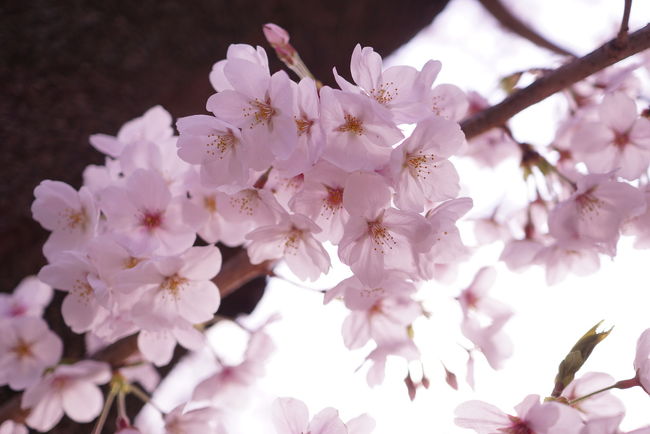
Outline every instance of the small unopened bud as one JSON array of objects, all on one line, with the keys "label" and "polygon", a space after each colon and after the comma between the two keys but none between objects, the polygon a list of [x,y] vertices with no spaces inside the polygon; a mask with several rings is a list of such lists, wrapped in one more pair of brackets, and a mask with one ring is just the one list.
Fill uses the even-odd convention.
[{"label": "small unopened bud", "polygon": [[417,387],[413,381],[409,373],[405,378],[404,381],[407,388],[408,394],[411,401],[415,400]]},{"label": "small unopened bud", "polygon": [[263,26],[263,32],[267,40],[274,49],[279,58],[288,65],[293,65],[296,59],[296,51],[289,42],[290,37],[286,30],[272,23],[268,23]]},{"label": "small unopened bud", "polygon": [[[448,370],[444,364],[443,363],[443,367],[445,371],[445,380],[449,386],[453,388],[454,390],[458,390],[458,384],[456,375],[452,372]],[[424,383],[424,378],[423,381]]]}]

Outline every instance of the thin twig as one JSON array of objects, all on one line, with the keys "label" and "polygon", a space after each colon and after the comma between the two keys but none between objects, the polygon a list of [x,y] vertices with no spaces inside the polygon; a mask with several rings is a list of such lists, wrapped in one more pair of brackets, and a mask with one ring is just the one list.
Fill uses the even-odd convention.
[{"label": "thin twig", "polygon": [[503,26],[507,29],[516,34],[539,46],[561,55],[575,57],[572,53],[565,49],[548,40],[510,12],[503,4],[500,0],[478,0],[487,11]]},{"label": "thin twig", "polygon": [[629,35],[627,46],[619,48],[615,40],[610,41],[585,56],[574,60],[556,69],[537,80],[527,87],[511,94],[500,103],[481,111],[461,122],[461,126],[465,134],[466,138],[470,139],[492,128],[503,125],[512,117],[526,108],[539,102],[551,95],[574,84],[603,69],[617,62],[642,51],[650,47],[650,24]]},{"label": "thin twig", "polygon": [[619,48],[623,48],[627,45],[628,41],[629,22],[632,0],[625,0],[624,11],[619,32],[616,39],[616,43]]}]

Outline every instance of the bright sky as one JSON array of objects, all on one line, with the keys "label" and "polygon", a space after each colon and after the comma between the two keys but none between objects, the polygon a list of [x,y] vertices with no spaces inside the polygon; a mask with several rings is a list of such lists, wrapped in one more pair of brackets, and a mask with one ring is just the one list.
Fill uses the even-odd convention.
[{"label": "bright sky", "polygon": [[[541,268],[522,274],[511,274],[499,263],[499,274],[492,294],[515,309],[516,315],[504,328],[514,344],[515,353],[502,371],[492,371],[482,357],[476,357],[476,392],[464,383],[466,354],[459,344],[469,345],[459,333],[460,310],[453,297],[470,282],[480,266],[496,264],[502,244],[479,251],[472,262],[462,267],[454,284],[426,283],[421,294],[434,316],[415,324],[416,337],[431,384],[430,390],[419,389],[415,402],[409,400],[403,382],[405,364],[400,361],[390,364],[384,385],[371,389],[365,383],[365,366],[356,371],[370,349],[346,351],[339,331],[347,310],[335,303],[323,307],[321,294],[274,278],[254,315],[245,322],[254,325],[278,311],[284,318],[269,328],[278,348],[263,379],[238,406],[247,416],[233,421],[231,433],[273,433],[268,417],[268,406],[276,396],[289,396],[305,401],[313,414],[330,405],[340,410],[344,421],[366,411],[378,421],[374,434],[470,433],[453,425],[453,412],[458,403],[475,398],[487,401],[508,412],[528,394],[549,395],[558,363],[579,337],[602,318],[607,326],[616,325],[612,333],[595,351],[581,372],[606,371],[618,380],[631,378],[636,339],[650,324],[650,288],[644,271],[650,260],[650,252],[631,249],[629,240],[622,240],[616,260],[602,259],[602,271],[586,278],[571,277],[553,287],[546,286]],[[557,57],[526,42],[504,33],[474,0],[453,0],[432,26],[426,29],[384,64],[409,64],[419,68],[430,58],[441,60],[443,67],[436,83],[450,82],[466,90],[478,90],[496,103],[502,96],[498,92],[498,78],[529,67],[557,66]],[[623,7],[623,0],[509,1],[510,6],[550,39],[582,56],[616,33]],[[526,188],[515,186],[521,177],[514,161],[501,166],[498,174],[461,164],[459,169],[466,194],[475,199],[474,216],[486,216],[502,196],[513,202],[525,200]],[[539,145],[550,142],[562,102],[552,98],[514,118],[512,125],[517,138]],[[204,368],[211,357],[205,353],[194,358],[196,364],[184,363],[177,374],[184,379],[168,386],[168,392],[156,398],[162,407],[169,408],[185,399],[196,382],[210,374]],[[650,422],[650,398],[638,388],[618,393],[629,410],[622,428],[631,429]],[[242,348],[241,332],[226,323],[212,333],[216,348]],[[636,0],[632,9],[631,30],[637,29],[650,19],[650,1]],[[343,266],[312,286],[319,289],[330,288],[347,275]],[[445,384],[441,361],[459,376],[460,391],[454,391]],[[285,266],[276,272],[296,281]],[[472,243],[471,234],[465,240]]]}]

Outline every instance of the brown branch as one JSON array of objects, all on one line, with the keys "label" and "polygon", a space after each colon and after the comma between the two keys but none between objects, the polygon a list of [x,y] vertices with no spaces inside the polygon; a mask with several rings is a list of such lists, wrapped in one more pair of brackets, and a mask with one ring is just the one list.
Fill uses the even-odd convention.
[{"label": "brown branch", "polygon": [[626,46],[628,42],[629,22],[630,14],[631,10],[632,0],[625,0],[624,11],[622,20],[619,32],[616,39],[616,43],[618,48],[622,48]]},{"label": "brown branch", "polygon": [[603,69],[617,62],[644,50],[650,48],[650,24],[630,35],[626,47],[619,47],[614,40],[610,41],[583,57],[575,59],[545,75],[527,87],[511,94],[500,103],[481,111],[461,122],[461,126],[468,140],[492,128],[503,125],[512,117],[523,110],[541,101],[551,95],[574,84]]},{"label": "brown branch", "polygon": [[511,13],[503,4],[500,0],[478,0],[487,11],[504,27],[514,33],[541,47],[545,48],[555,53],[562,55],[575,57],[572,53],[565,49],[548,40]]},{"label": "brown branch", "polygon": [[[243,249],[224,263],[220,272],[213,280],[219,289],[220,294],[222,298],[232,293],[254,278],[268,274],[273,264],[270,260],[257,264],[251,264],[246,251]],[[137,333],[124,338],[102,349],[90,356],[91,359],[108,363],[115,369],[123,366],[126,360],[138,351],[137,342]],[[0,424],[6,420],[11,419],[21,422],[28,416],[30,410],[20,409],[21,393],[0,406]]]}]

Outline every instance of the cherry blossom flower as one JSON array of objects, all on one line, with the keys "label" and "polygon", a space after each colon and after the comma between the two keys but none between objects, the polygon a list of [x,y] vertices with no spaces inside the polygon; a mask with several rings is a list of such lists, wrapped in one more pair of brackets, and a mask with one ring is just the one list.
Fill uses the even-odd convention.
[{"label": "cherry blossom flower", "polygon": [[49,303],[52,297],[52,288],[34,276],[29,276],[24,278],[14,290],[12,294],[0,294],[0,318],[14,318],[26,316],[35,317],[40,317],[44,309]]},{"label": "cherry blossom flower", "polygon": [[26,389],[22,396],[21,407],[31,409],[26,421],[28,426],[40,431],[48,431],[60,421],[64,413],[73,420],[77,422],[90,422],[99,415],[103,404],[103,395],[98,386],[109,381],[111,377],[110,368],[107,364],[89,360],[85,360],[71,365],[59,365],[51,372],[47,374],[38,382]]},{"label": "cherry blossom flower", "polygon": [[618,169],[618,175],[628,180],[634,180],[647,170],[650,160],[650,120],[638,116],[635,102],[622,92],[616,92],[611,94],[607,94],[598,108],[600,121],[584,123],[574,134],[572,150],[576,157],[584,161],[591,173],[603,173]]},{"label": "cherry blossom flower", "polygon": [[[625,408],[621,400],[607,391],[603,392],[582,400],[571,406],[579,410],[584,419],[587,420],[613,417],[618,415],[622,416],[625,412]],[[570,401],[580,398],[596,391],[612,385],[616,382],[613,377],[607,374],[598,372],[589,372],[574,380],[566,386],[560,395]]]},{"label": "cherry blossom flower", "polygon": [[554,402],[540,403],[538,395],[529,395],[515,408],[517,416],[506,414],[493,405],[480,401],[468,401],[457,407],[455,423],[461,427],[475,430],[479,434],[519,433],[542,434],[554,434],[577,433],[583,425],[578,412],[568,406]]},{"label": "cherry blossom flower", "polygon": [[283,258],[293,273],[301,279],[316,280],[322,273],[326,273],[330,267],[330,261],[329,256],[319,241],[311,234],[320,232],[320,228],[308,218],[298,214],[290,215],[286,214],[276,225],[260,227],[248,234],[245,238],[251,241],[247,248],[251,263],[256,264],[266,260]]},{"label": "cherry blossom flower", "polygon": [[372,339],[379,345],[386,344],[408,339],[407,327],[423,312],[419,304],[407,297],[386,297],[378,299],[374,304],[365,309],[353,310],[344,321],[342,331],[344,343],[350,350],[360,348]]},{"label": "cherry blossom flower", "polygon": [[640,383],[642,388],[650,395],[650,329],[647,329],[642,333],[637,342],[636,353],[633,366],[636,372],[636,377]]},{"label": "cherry blossom flower", "polygon": [[380,345],[367,355],[366,360],[372,362],[367,374],[366,378],[368,386],[373,387],[382,383],[385,376],[385,367],[388,356],[397,356],[409,361],[417,360],[420,356],[420,352],[411,339],[405,339]]},{"label": "cherry blossom flower", "polygon": [[590,244],[613,256],[616,250],[616,246],[623,221],[640,214],[645,211],[645,201],[643,195],[639,190],[628,184],[614,181],[609,174],[581,176],[577,181],[577,189],[571,197],[557,205],[555,209],[551,211],[548,222],[550,234],[570,248],[572,243],[578,246]]},{"label": "cherry blossom flower", "polygon": [[462,291],[458,298],[464,317],[468,317],[471,313],[479,313],[494,319],[510,316],[512,315],[512,310],[502,303],[493,298],[487,297],[487,292],[493,285],[496,279],[496,270],[492,267],[482,267],[476,274],[470,286]]},{"label": "cherry blossom flower", "polygon": [[277,434],[301,434],[305,433],[318,434],[369,434],[374,427],[374,421],[368,415],[362,415],[349,421],[346,425],[340,418],[337,410],[330,408],[326,408],[314,416],[310,421],[308,408],[303,402],[293,398],[279,398],[274,401],[272,408],[273,420]]},{"label": "cherry blossom flower", "polygon": [[182,252],[192,245],[196,236],[194,230],[183,219],[183,208],[188,201],[183,197],[173,197],[163,178],[156,172],[142,169],[138,169],[128,177],[125,188],[111,187],[102,192],[100,202],[108,224],[111,229],[128,237],[131,247],[141,253],[176,254]]},{"label": "cherry blossom flower", "polygon": [[120,129],[116,137],[111,136],[104,134],[95,134],[90,136],[90,141],[91,145],[101,152],[115,158],[119,157],[126,146],[131,144],[145,142],[173,144],[173,138],[172,117],[162,106],[155,106],[145,112],[143,116],[125,123]]},{"label": "cherry blossom flower", "polygon": [[366,310],[371,308],[383,298],[399,296],[408,296],[417,291],[415,285],[407,280],[405,275],[398,271],[387,271],[381,282],[376,287],[366,285],[355,276],[353,276],[342,281],[333,288],[326,292],[324,299],[324,303],[326,304],[336,297],[342,297],[347,308],[354,310]]},{"label": "cherry blossom flower", "polygon": [[328,87],[323,87],[320,92],[321,100],[321,121],[326,139],[326,147],[323,155],[324,159],[347,171],[360,170],[375,170],[384,166],[390,158],[391,146],[403,138],[401,131],[390,121],[376,110],[368,99],[361,95],[334,90]]},{"label": "cherry blossom flower", "polygon": [[169,434],[203,434],[209,432],[215,432],[219,423],[218,418],[221,412],[217,409],[212,407],[203,407],[190,410],[186,410],[188,404],[181,404],[165,415],[165,432]]},{"label": "cherry blossom flower", "polygon": [[232,405],[242,395],[244,390],[264,375],[265,366],[275,347],[269,335],[262,330],[257,330],[250,337],[242,362],[236,365],[223,365],[220,370],[203,380],[195,387],[192,397],[194,401],[209,400],[214,405],[223,406]]},{"label": "cherry blossom flower", "polygon": [[409,66],[393,66],[383,71],[381,56],[370,47],[362,47],[358,43],[354,49],[351,59],[350,70],[354,81],[358,87],[354,86],[341,77],[334,68],[335,79],[344,92],[360,93],[368,97],[372,102],[385,110],[389,110],[395,123],[415,123],[427,115],[427,104],[426,100],[434,80],[441,68],[441,62],[431,60],[426,63],[420,72]]},{"label": "cherry blossom flower", "polygon": [[431,246],[416,257],[419,275],[425,279],[439,278],[452,270],[454,265],[463,260],[469,255],[469,251],[462,241],[456,222],[472,208],[473,204],[472,200],[468,198],[458,198],[444,202],[426,213],[426,219],[431,231]]},{"label": "cherry blossom flower", "polygon": [[233,90],[234,88],[228,79],[224,72],[225,65],[231,60],[238,59],[247,61],[260,68],[264,73],[269,74],[268,58],[265,50],[260,46],[255,47],[245,44],[232,44],[228,47],[226,59],[220,61],[214,64],[211,72],[209,76],[210,82],[215,90],[219,92],[223,90]]},{"label": "cherry blossom flower", "polygon": [[273,167],[288,177],[291,177],[307,171],[318,161],[324,150],[325,140],[320,119],[320,102],[316,85],[313,79],[306,77],[301,80],[295,88],[296,96],[293,111],[293,117],[296,125],[297,143],[293,152],[285,160],[277,160]]},{"label": "cherry blossom flower", "polygon": [[0,326],[4,332],[0,334],[0,384],[8,384],[13,390],[21,390],[36,383],[45,369],[56,364],[62,355],[63,345],[58,336],[50,330],[43,319],[35,317],[23,317],[10,320],[0,320]]},{"label": "cherry blossom flower", "polygon": [[464,142],[464,136],[457,123],[438,117],[433,116],[420,122],[411,135],[404,142],[394,149],[391,155],[390,168],[392,176],[395,180],[396,198],[396,204],[401,209],[420,212],[437,202],[456,197],[459,191],[459,179],[455,167],[447,160],[450,156],[456,153]]},{"label": "cherry blossom flower", "polygon": [[230,58],[224,66],[223,73],[234,89],[227,89],[213,95],[208,99],[206,107],[218,118],[241,129],[244,142],[253,148],[245,152],[249,157],[247,162],[251,167],[262,170],[272,164],[274,158],[285,159],[294,151],[297,141],[296,124],[293,118],[294,90],[286,73],[280,71],[270,76],[264,68],[247,60]]},{"label": "cherry blossom flower", "polygon": [[[234,189],[233,193],[247,186],[249,168],[247,164],[247,154],[248,146],[242,142],[242,137],[239,129],[212,116],[204,115],[196,115],[182,118],[176,122],[180,135],[177,143],[179,157],[188,163],[200,165],[200,171],[201,181],[204,186],[220,187],[225,186]],[[261,170],[267,168],[263,166],[256,168]]]},{"label": "cherry blossom flower", "polygon": [[379,175],[367,173],[355,173],[348,178],[343,198],[344,205],[351,216],[345,228],[339,247],[339,256],[344,263],[348,264],[360,280],[371,286],[380,284],[385,269],[398,269],[410,274],[416,274],[415,257],[418,253],[422,253],[431,246],[431,228],[423,217],[416,213],[386,208],[390,199],[389,187]]},{"label": "cherry blossom flower", "polygon": [[100,304],[100,295],[106,293],[106,284],[100,277],[97,269],[90,261],[87,255],[72,251],[67,251],[60,255],[56,262],[44,266],[38,274],[39,279],[57,289],[68,292],[62,304],[62,312],[65,322],[75,333],[82,333],[90,330],[97,324],[101,323],[109,315],[106,307]]},{"label": "cherry blossom flower", "polygon": [[46,180],[40,183],[34,190],[35,200],[32,205],[33,218],[39,222],[45,229],[52,231],[52,233],[43,247],[44,255],[51,261],[62,251],[82,248],[84,244],[96,234],[99,217],[99,213],[93,196],[89,189],[82,187],[78,193],[70,186],[62,182]]},{"label": "cherry blossom flower", "polygon": [[209,245],[201,247],[192,247],[178,257],[161,258],[153,264],[158,271],[157,282],[150,287],[142,296],[140,300],[133,308],[133,315],[139,325],[150,330],[174,326],[179,320],[184,320],[191,324],[196,324],[210,320],[220,304],[220,296],[218,288],[211,280],[219,272],[221,265],[221,254],[217,246]]},{"label": "cherry blossom flower", "polygon": [[22,424],[15,422],[12,420],[7,420],[0,425],[0,434],[28,434],[28,429]]},{"label": "cherry blossom flower", "polygon": [[343,232],[343,228],[350,216],[343,206],[343,194],[348,173],[328,162],[322,160],[304,175],[303,188],[294,195],[288,206],[295,212],[310,217],[323,231],[314,235],[317,239],[330,241],[336,244],[340,241]]}]

